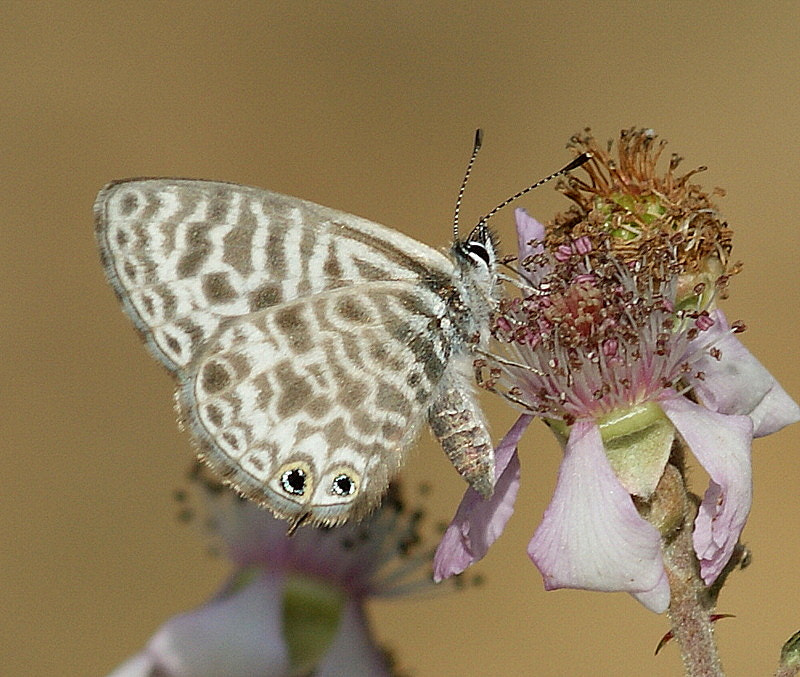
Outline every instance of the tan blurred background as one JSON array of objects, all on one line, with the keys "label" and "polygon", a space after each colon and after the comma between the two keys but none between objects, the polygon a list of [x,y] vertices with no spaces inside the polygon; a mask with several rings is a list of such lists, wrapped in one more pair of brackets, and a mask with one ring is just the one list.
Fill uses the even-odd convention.
[{"label": "tan blurred background", "polygon": [[[93,238],[91,206],[97,190],[110,179],[143,174],[215,178],[267,187],[374,219],[440,247],[448,242],[453,204],[475,126],[486,128],[485,145],[466,195],[464,218],[473,222],[498,201],[570,159],[564,142],[588,124],[602,140],[631,125],[652,126],[686,157],[685,169],[707,163],[703,184],[728,189],[722,207],[736,234],[734,255],[746,262],[724,309],[750,326],[743,339],[795,397],[800,396],[798,285],[798,171],[800,5],[794,2],[754,3],[568,2],[451,3],[429,2],[1,3],[0,8],[0,186],[2,357],[0,672],[5,675],[102,675],[139,647],[163,620],[206,599],[226,576],[226,563],[208,558],[203,537],[176,521],[173,494],[191,457],[188,439],[175,428],[169,377],[144,350],[103,277]],[[668,624],[625,595],[564,591],[547,593],[524,551],[553,490],[560,451],[537,425],[522,443],[523,483],[516,512],[504,536],[477,568],[487,584],[449,595],[373,603],[371,609],[379,639],[392,647],[402,667],[414,675],[680,675],[677,648],[651,655]],[[800,425],[754,444],[755,505],[744,536],[755,553],[752,567],[731,579],[719,610],[737,615],[717,627],[721,651],[731,675],[769,675],[783,641],[800,627],[798,504]],[[463,487],[427,433],[406,472],[413,486],[424,480],[435,487],[426,507],[436,520],[450,518]],[[522,201],[532,212],[546,219],[567,202],[548,187]],[[493,400],[487,403],[497,434],[513,419],[513,412]],[[494,221],[508,242],[514,242],[510,210]]]}]

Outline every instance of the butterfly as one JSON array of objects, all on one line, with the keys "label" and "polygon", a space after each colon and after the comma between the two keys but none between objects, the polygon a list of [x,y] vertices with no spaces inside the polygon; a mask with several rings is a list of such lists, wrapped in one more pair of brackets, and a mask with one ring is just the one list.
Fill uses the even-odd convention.
[{"label": "butterfly", "polygon": [[[94,205],[97,238],[107,278],[151,353],[176,377],[179,421],[192,432],[201,459],[240,494],[263,505],[295,527],[301,523],[332,525],[361,517],[377,505],[425,421],[462,477],[483,497],[491,495],[494,483],[494,452],[487,426],[472,389],[475,356],[488,345],[491,313],[498,296],[497,243],[484,218],[464,239],[455,236],[448,255],[367,219],[262,189],[214,181],[158,178],[114,181],[101,190]],[[481,142],[478,135],[467,175]]]},{"label": "butterfly", "polygon": [[452,245],[448,256],[403,234],[367,220],[289,196],[236,184],[197,180],[145,179],[113,182],[101,190],[95,203],[96,233],[107,277],[148,348],[176,378],[180,419],[199,445],[199,456],[232,488],[290,521],[331,525],[364,515],[378,503],[425,419],[460,473],[483,495],[492,494],[494,466],[492,441],[471,387],[473,350],[487,344],[491,309],[497,294],[496,244],[485,225]]}]

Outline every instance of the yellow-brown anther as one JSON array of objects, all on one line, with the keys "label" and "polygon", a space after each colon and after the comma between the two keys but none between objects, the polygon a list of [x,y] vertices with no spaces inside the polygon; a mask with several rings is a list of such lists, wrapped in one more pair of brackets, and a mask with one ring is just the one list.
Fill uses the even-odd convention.
[{"label": "yellow-brown anther", "polygon": [[[677,263],[678,285],[678,302],[693,296],[697,283],[705,284],[706,292],[720,298],[730,277],[739,270],[740,264],[730,262],[732,231],[722,219],[709,193],[689,179],[706,168],[702,167],[681,175],[676,174],[681,158],[673,154],[666,171],[659,171],[658,164],[666,144],[651,129],[622,130],[616,144],[610,140],[606,148],[601,147],[588,129],[572,138],[569,145],[576,153],[591,152],[594,157],[581,168],[587,175],[581,179],[577,171],[558,187],[575,205],[567,212],[557,215],[547,229],[546,247],[554,250],[561,244],[586,235],[595,242],[601,239],[623,259],[633,264],[646,260],[658,265],[660,260]],[[712,193],[718,196],[724,192],[716,188]]]}]

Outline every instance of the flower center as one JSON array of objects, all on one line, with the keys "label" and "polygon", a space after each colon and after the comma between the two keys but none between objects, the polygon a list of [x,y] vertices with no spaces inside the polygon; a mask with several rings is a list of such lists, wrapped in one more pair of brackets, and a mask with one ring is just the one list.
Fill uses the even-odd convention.
[{"label": "flower center", "polygon": [[676,296],[680,275],[668,238],[663,238],[655,260],[645,257],[635,263],[621,258],[615,250],[612,235],[605,233],[591,240],[585,236],[564,241],[554,250],[543,250],[523,262],[523,276],[531,286],[523,288],[526,297],[501,300],[492,334],[509,348],[513,362],[502,363],[489,380],[492,387],[505,371],[508,395],[528,410],[551,419],[560,419],[570,426],[578,417],[602,418],[654,398],[666,388],[676,388],[689,369],[689,342],[698,332],[708,328],[706,311],[698,307],[709,297],[701,293],[694,296],[692,303],[676,309]]}]

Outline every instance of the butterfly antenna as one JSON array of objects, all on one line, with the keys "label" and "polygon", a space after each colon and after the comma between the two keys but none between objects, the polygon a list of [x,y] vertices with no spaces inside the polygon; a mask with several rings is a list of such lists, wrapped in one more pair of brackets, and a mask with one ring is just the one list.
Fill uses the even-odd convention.
[{"label": "butterfly antenna", "polygon": [[580,155],[561,169],[538,181],[503,201],[483,217],[479,221],[475,228],[477,230],[484,226],[489,219],[506,206],[529,192],[556,178],[569,172],[581,166],[590,160],[593,157],[591,152],[585,152]]},{"label": "butterfly antenna", "polygon": [[454,242],[458,240],[458,228],[461,203],[467,182],[477,155],[482,146],[483,134],[483,129],[477,128],[475,134],[473,148],[462,183],[459,190],[455,207],[453,226]]}]

